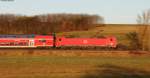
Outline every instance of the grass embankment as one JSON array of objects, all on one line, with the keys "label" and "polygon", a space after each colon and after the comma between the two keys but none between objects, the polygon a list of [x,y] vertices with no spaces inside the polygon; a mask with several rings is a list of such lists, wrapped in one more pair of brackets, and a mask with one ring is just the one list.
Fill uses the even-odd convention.
[{"label": "grass embankment", "polygon": [[[0,77],[3,78],[67,78],[65,77],[72,78],[149,78],[150,76],[150,70],[149,65],[150,67],[150,63],[149,58],[150,60],[149,53],[147,57],[145,54],[139,55],[138,53],[137,55],[125,53],[126,56],[122,56],[120,52],[118,53],[113,52],[115,53],[104,52],[104,55],[102,52],[102,54],[98,56],[88,55],[88,53],[87,52],[87,56],[72,56],[71,54],[66,56],[52,55],[46,55],[48,56],[42,55],[32,55],[29,54],[29,55],[25,53],[25,55],[13,55],[15,56],[5,54],[0,56]],[[54,54],[60,52],[60,53],[65,51],[54,51]],[[81,51],[73,51],[75,52],[79,52]],[[104,56],[106,55],[106,53],[108,54],[108,56]],[[66,54],[70,52],[68,51],[67,51]],[[83,53],[85,52],[83,51],[81,52]]]},{"label": "grass embankment", "polygon": [[134,25],[130,24],[106,24],[106,25],[98,27],[98,26],[95,28],[85,31],[76,31],[68,32],[58,33],[59,36],[68,35],[70,35],[72,37],[89,37],[104,36],[113,36],[117,37],[118,43],[128,46],[129,46],[129,40],[126,36],[126,34],[131,32],[135,32],[139,29],[138,28],[137,26],[139,25],[136,25],[132,24]]}]

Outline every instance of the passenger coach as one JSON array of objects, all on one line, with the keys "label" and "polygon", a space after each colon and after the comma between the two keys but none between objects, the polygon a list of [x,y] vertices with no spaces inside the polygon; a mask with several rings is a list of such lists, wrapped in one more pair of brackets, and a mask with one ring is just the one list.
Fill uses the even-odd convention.
[{"label": "passenger coach", "polygon": [[52,47],[53,45],[53,36],[47,35],[0,35],[0,47],[9,47],[7,48],[16,47]]}]

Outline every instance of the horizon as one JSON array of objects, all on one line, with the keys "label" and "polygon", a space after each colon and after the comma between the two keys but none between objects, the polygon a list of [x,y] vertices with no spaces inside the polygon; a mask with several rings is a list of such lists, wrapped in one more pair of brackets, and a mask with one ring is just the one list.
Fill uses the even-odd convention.
[{"label": "horizon", "polygon": [[144,11],[148,10],[150,7],[150,1],[146,0],[125,0],[127,1],[121,0],[85,0],[87,1],[81,0],[72,1],[68,0],[61,0],[63,1],[55,0],[56,1],[50,0],[46,1],[40,0],[36,1],[38,0],[9,0],[3,1],[1,0],[0,3],[0,14],[13,14],[31,16],[35,15],[48,14],[63,14],[61,13],[69,14],[81,14],[98,15],[104,17],[105,23],[108,24],[136,24],[136,19],[138,14],[140,14]]}]

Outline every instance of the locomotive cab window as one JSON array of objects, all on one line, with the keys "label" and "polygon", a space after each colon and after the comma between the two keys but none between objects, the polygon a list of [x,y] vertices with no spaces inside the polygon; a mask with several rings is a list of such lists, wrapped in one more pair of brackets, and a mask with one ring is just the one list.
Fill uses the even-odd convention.
[{"label": "locomotive cab window", "polygon": [[63,40],[61,39],[60,37],[59,41]]},{"label": "locomotive cab window", "polygon": [[41,40],[38,41],[40,42],[46,42],[46,40],[45,39],[41,39]]}]

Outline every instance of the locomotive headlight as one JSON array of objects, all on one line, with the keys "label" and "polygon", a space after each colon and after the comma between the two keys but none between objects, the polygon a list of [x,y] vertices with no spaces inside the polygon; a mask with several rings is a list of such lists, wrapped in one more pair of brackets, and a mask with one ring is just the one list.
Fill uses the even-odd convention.
[{"label": "locomotive headlight", "polygon": [[110,43],[111,47],[113,44],[114,43]]}]

